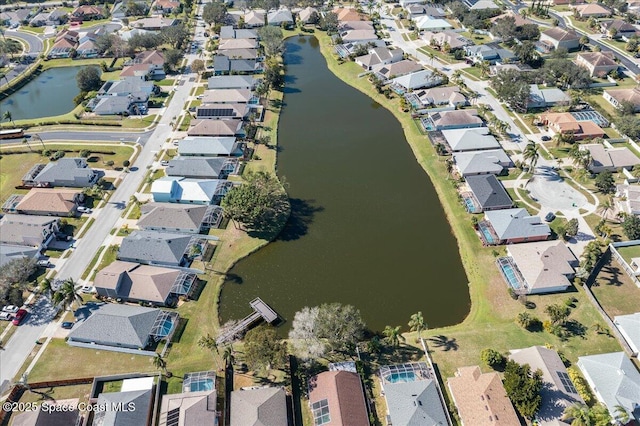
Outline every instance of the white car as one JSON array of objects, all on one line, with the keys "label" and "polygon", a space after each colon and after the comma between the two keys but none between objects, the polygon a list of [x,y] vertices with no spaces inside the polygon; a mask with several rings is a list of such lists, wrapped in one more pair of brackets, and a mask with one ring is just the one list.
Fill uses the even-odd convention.
[{"label": "white car", "polygon": [[11,313],[16,313],[19,309],[19,307],[14,305],[7,305],[2,308],[2,312]]},{"label": "white car", "polygon": [[0,312],[0,320],[8,321],[12,320],[13,316],[11,313],[5,312]]},{"label": "white car", "polygon": [[81,213],[88,213],[88,214],[92,212],[92,210],[90,208],[82,206],[78,206],[80,207],[77,207],[77,211]]},{"label": "white car", "polygon": [[82,293],[89,294],[94,293],[95,291],[93,286],[89,286],[85,285],[86,286],[82,286],[80,290]]},{"label": "white car", "polygon": [[163,160],[160,162],[161,166],[167,166],[169,165],[169,161],[165,160]]}]

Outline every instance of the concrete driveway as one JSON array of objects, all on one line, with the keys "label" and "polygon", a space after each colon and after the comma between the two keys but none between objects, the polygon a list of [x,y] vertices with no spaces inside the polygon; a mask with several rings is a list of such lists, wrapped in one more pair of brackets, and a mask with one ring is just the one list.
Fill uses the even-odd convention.
[{"label": "concrete driveway", "polygon": [[556,212],[560,210],[564,211],[577,210],[586,206],[588,202],[587,198],[581,193],[565,182],[563,178],[554,170],[549,166],[537,166],[535,176],[526,184],[526,189],[530,190],[530,195],[542,206],[543,212],[550,211]]}]

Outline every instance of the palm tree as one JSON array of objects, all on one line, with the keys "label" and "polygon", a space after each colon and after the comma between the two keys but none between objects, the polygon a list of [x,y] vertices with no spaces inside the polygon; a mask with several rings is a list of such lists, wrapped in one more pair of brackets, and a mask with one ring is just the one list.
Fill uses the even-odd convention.
[{"label": "palm tree", "polygon": [[78,290],[80,286],[71,278],[66,278],[62,283],[59,289],[53,294],[52,301],[55,305],[62,306],[66,310],[72,308],[74,304],[82,305],[83,301],[82,297]]},{"label": "palm tree", "polygon": [[612,211],[613,207],[613,201],[611,197],[609,197],[601,203],[600,204],[599,209],[602,217],[605,219],[608,212]]},{"label": "palm tree", "polygon": [[590,411],[589,407],[584,404],[577,403],[570,406],[566,407],[561,418],[564,420],[571,420],[571,426],[590,426],[593,424],[591,420]]},{"label": "palm tree", "polygon": [[436,56],[434,52],[430,51],[427,54],[428,57],[431,63],[431,66],[433,66],[434,60]]},{"label": "palm tree", "polygon": [[228,367],[232,365],[233,364],[235,359],[233,347],[229,345],[225,347],[222,357],[225,362],[225,365]]},{"label": "palm tree", "polygon": [[383,331],[383,334],[387,343],[394,348],[398,347],[401,341],[405,342],[405,338],[402,335],[400,331],[401,330],[401,326],[392,327],[387,325]]},{"label": "palm tree", "polygon": [[29,143],[27,138],[25,138],[27,137],[23,138],[22,143],[27,145],[30,151],[30,152],[34,152],[33,151]]},{"label": "palm tree", "polygon": [[470,91],[467,95],[471,102],[471,104],[474,104],[480,96],[477,92],[473,91]]},{"label": "palm tree", "polygon": [[201,336],[197,343],[199,347],[210,350],[215,353],[214,358],[217,368],[220,369],[218,360],[219,350],[216,339],[209,334],[205,336]]},{"label": "palm tree", "polygon": [[461,81],[461,78],[462,74],[460,70],[456,70],[452,73],[451,78],[451,80],[456,84]]},{"label": "palm tree", "polygon": [[538,146],[534,141],[530,141],[526,146],[523,154],[523,158],[528,162],[530,171],[534,170],[540,155],[538,150]]},{"label": "palm tree", "polygon": [[411,331],[417,331],[418,335],[418,338],[421,338],[421,331],[426,330],[428,327],[424,320],[421,310],[416,313],[411,315],[410,321],[409,321],[408,325]]},{"label": "palm tree", "polygon": [[15,123],[12,118],[12,113],[8,110],[3,113],[3,120],[11,121],[12,124],[15,128]]},{"label": "palm tree", "polygon": [[482,61],[476,66],[479,68],[480,72],[482,78],[486,78],[489,74],[490,69],[490,65],[488,61]]},{"label": "palm tree", "polygon": [[166,360],[162,358],[161,354],[156,354],[153,360],[153,364],[156,369],[162,370],[165,375],[166,375],[167,371],[166,369],[167,365]]},{"label": "palm tree", "polygon": [[43,148],[44,151],[46,148],[42,139],[39,134],[35,133],[32,135],[37,138],[40,142]]},{"label": "palm tree", "polygon": [[38,290],[39,292],[47,297],[51,297],[54,292],[51,279],[45,278],[39,283]]}]

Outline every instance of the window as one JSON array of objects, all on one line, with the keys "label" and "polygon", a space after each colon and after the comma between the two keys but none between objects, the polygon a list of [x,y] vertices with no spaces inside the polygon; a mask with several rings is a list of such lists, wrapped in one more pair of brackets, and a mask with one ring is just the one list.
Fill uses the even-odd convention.
[{"label": "window", "polygon": [[323,400],[313,403],[311,408],[313,413],[314,419],[314,425],[318,426],[326,424],[330,422],[330,416],[328,404],[328,399],[323,399]]},{"label": "window", "polygon": [[557,373],[563,385],[566,392],[574,394],[577,394],[577,392],[567,373],[563,372],[559,372]]},{"label": "window", "polygon": [[177,426],[179,425],[180,415],[180,408],[175,408],[177,409],[170,410],[167,414],[167,426]]}]

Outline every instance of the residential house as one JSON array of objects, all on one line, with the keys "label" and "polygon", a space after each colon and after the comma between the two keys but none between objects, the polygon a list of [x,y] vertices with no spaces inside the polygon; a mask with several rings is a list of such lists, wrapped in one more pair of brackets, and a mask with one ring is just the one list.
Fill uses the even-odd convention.
[{"label": "residential house", "polygon": [[526,209],[522,208],[509,209],[489,211],[485,212],[484,220],[479,227],[490,234],[486,235],[483,231],[481,237],[489,244],[511,244],[536,241],[543,241],[547,240],[551,233],[550,227],[537,216],[530,216]]},{"label": "residential house", "polygon": [[493,174],[487,175],[478,175],[465,177],[466,183],[476,204],[480,209],[480,211],[484,211],[504,209],[508,209],[513,206],[513,202],[501,183]]},{"label": "residential house", "polygon": [[217,179],[192,179],[176,176],[165,176],[154,181],[151,187],[151,191],[154,201],[161,202],[208,205],[211,204],[218,204],[226,194],[233,186],[233,182]]},{"label": "residential house", "polygon": [[195,391],[191,391],[175,394],[167,394],[163,395],[161,405],[158,426],[189,425],[214,426],[221,423],[216,409],[217,403],[216,388],[211,390]]},{"label": "residential house", "polygon": [[372,21],[361,21],[355,20],[357,21],[347,21],[339,22],[338,29],[340,32],[354,30],[375,30]]},{"label": "residential house", "polygon": [[413,3],[405,6],[405,8],[409,14],[409,19],[414,19],[420,16],[426,15],[435,18],[443,18],[447,16],[447,14],[443,8],[421,3],[417,4]]},{"label": "residential house", "polygon": [[491,18],[489,21],[493,24],[500,19],[509,18],[513,18],[515,26],[517,27],[525,25],[533,24],[533,21],[527,19],[518,13],[512,10],[508,9],[506,12]]},{"label": "residential house", "polygon": [[[424,88],[430,88],[442,84],[443,78],[441,75],[437,74],[432,71],[427,69],[422,70],[394,78],[391,83],[394,88],[399,89],[403,92],[407,92]],[[458,92],[457,93],[466,101],[463,95]]]},{"label": "residential house", "polygon": [[[134,75],[118,80],[112,80],[105,82],[98,92],[96,97],[87,106],[96,112],[97,106],[105,99],[112,97],[120,97],[128,100],[128,104],[123,102],[117,105],[126,105],[126,108],[119,112],[130,112],[135,110],[139,113],[146,113],[149,98],[153,93],[157,93],[159,90],[152,81],[146,81],[139,75]],[[147,68],[142,73],[148,73],[149,68]]]},{"label": "residential house", "polygon": [[540,115],[540,121],[544,124],[548,126],[549,132],[553,135],[560,133],[566,135],[572,134],[575,140],[602,138],[605,134],[604,130],[593,121],[578,121],[571,113],[565,112],[567,113],[548,113]]},{"label": "residential house", "polygon": [[193,235],[180,234],[164,232],[146,231],[135,231],[128,236],[124,238],[119,249],[117,259],[123,261],[127,261],[159,266],[179,267],[187,265],[189,262],[188,256],[193,244]]},{"label": "residential house", "polygon": [[160,73],[164,74],[163,68],[164,66],[165,60],[163,52],[158,50],[148,50],[136,54],[132,62],[134,64],[149,64],[153,65],[153,69],[154,73],[158,74]]},{"label": "residential house", "polygon": [[508,64],[501,64],[491,65],[490,68],[489,75],[494,78],[499,72],[507,70],[514,70],[518,72],[524,72],[531,71],[532,68],[525,64]]},{"label": "residential house", "polygon": [[63,158],[45,164],[41,163],[34,165],[27,174],[22,179],[23,185],[27,186],[50,187],[62,186],[69,187],[89,187],[95,184],[99,177],[98,173],[89,167],[84,158]]},{"label": "residential house", "polygon": [[629,170],[640,164],[640,160],[628,147],[616,148],[607,148],[600,144],[597,143],[593,144],[582,144],[579,149],[589,151],[591,159],[588,167],[591,172],[595,173],[599,173],[606,170],[614,172],[623,168]]},{"label": "residential house", "polygon": [[213,104],[241,104],[245,103],[252,104],[257,104],[259,101],[259,97],[255,95],[250,89],[219,89],[215,90],[206,90],[202,96],[202,105]]},{"label": "residential house", "polygon": [[171,160],[165,170],[166,176],[181,176],[189,178],[201,178],[226,179],[228,176],[237,172],[239,168],[239,164],[237,158],[223,157],[216,157],[212,158],[202,157],[184,157],[178,156]]},{"label": "residential house", "polygon": [[17,259],[28,258],[36,259],[40,257],[40,252],[39,248],[12,244],[8,244],[0,243],[0,267],[5,265],[10,262]]},{"label": "residential house", "polygon": [[134,103],[128,97],[112,97],[97,97],[90,101],[87,105],[95,115],[116,115],[133,114],[140,115],[142,110],[146,113],[146,109],[139,107],[137,109],[133,108]]},{"label": "residential house", "polygon": [[521,277],[518,290],[528,294],[539,294],[566,291],[572,284],[572,280],[575,274],[575,269],[578,265],[578,260],[568,247],[561,241],[556,240],[525,243],[521,244],[507,245],[507,253],[516,269],[513,273]]},{"label": "residential house", "polygon": [[640,32],[636,26],[621,19],[612,19],[614,20],[604,21],[600,23],[600,28],[601,32],[614,39],[622,38],[624,41],[628,41],[630,39],[634,37],[640,36]]},{"label": "residential house", "polygon": [[240,49],[232,51],[227,51],[223,54],[219,53],[213,56],[213,66],[215,75],[225,75],[242,73],[243,74],[251,74],[259,72],[262,70],[262,64],[257,59],[257,54],[249,50],[245,50],[244,54],[239,54]]},{"label": "residential house", "polygon": [[0,13],[0,22],[6,26],[11,28],[15,28],[19,26],[19,25],[28,24],[31,13],[31,8],[20,8],[15,10],[5,10]]},{"label": "residential house", "polygon": [[169,232],[174,232],[188,234],[197,234],[208,231],[211,228],[217,227],[222,219],[222,211],[219,206],[215,206],[197,205],[197,206],[166,203],[152,203],[143,204],[140,208],[142,214],[136,225],[142,230],[148,231]]},{"label": "residential house", "polygon": [[627,102],[631,103],[634,107],[634,112],[640,112],[640,90],[637,86],[632,88],[618,89],[605,89],[603,93],[603,97],[616,108],[620,108],[623,102]]},{"label": "residential house", "polygon": [[461,426],[511,426],[520,424],[518,416],[504,389],[499,373],[495,372],[482,373],[479,366],[459,367],[453,377],[446,380],[455,406],[459,414]]},{"label": "residential house", "polygon": [[355,44],[366,44],[371,42],[374,43],[378,41],[378,37],[374,30],[365,29],[361,30],[350,30],[344,31],[340,33],[340,39],[342,40],[342,44],[346,44],[350,43]]},{"label": "residential house", "polygon": [[598,3],[588,3],[584,4],[572,5],[573,8],[580,17],[584,19],[593,18],[601,18],[608,17],[612,15],[612,13],[609,9]]},{"label": "residential house", "polygon": [[[89,317],[75,326],[68,336],[67,343],[72,346],[87,347],[96,350],[121,351],[127,352],[132,349],[144,355],[151,355],[144,352],[156,338],[165,337],[173,328],[177,322],[177,313],[172,313],[158,309],[139,306],[106,303],[99,305],[97,309],[92,309]],[[163,320],[161,324],[166,328],[159,331],[155,326],[158,320]]]},{"label": "residential house", "polygon": [[104,19],[106,15],[105,11],[101,6],[91,5],[83,5],[79,6],[71,12],[71,22],[80,22],[84,21],[93,20]]},{"label": "residential house", "polygon": [[320,15],[317,9],[309,6],[298,12],[298,21],[303,24],[307,24],[314,23],[318,21],[320,17]]},{"label": "residential house", "polygon": [[257,30],[244,28],[243,29],[237,28],[237,29],[230,25],[221,27],[219,37],[220,35],[220,40],[224,41],[228,39],[259,39]]},{"label": "residential house", "polygon": [[487,62],[491,64],[513,61],[516,59],[516,55],[512,52],[499,46],[496,42],[490,44],[486,44],[467,46],[464,47],[465,54],[474,62],[477,63]]},{"label": "residential house", "polygon": [[623,212],[634,215],[640,215],[640,185],[634,184],[622,184],[617,186],[615,195],[617,198],[616,203]]},{"label": "residential house", "polygon": [[256,38],[246,38],[242,39],[232,38],[230,39],[226,39],[222,41],[218,47],[219,50],[249,49],[256,49],[260,46]]},{"label": "residential house", "polygon": [[390,49],[386,47],[377,47],[369,50],[367,55],[356,57],[354,62],[361,66],[366,70],[372,70],[376,66],[386,65],[402,61],[404,52],[400,49]]},{"label": "residential house", "polygon": [[175,19],[163,17],[164,16],[153,16],[151,17],[143,18],[135,21],[130,24],[131,27],[151,31],[159,31],[165,28],[172,26],[177,25],[179,21]]},{"label": "residential house", "polygon": [[452,152],[491,150],[502,149],[499,143],[486,127],[479,127],[477,128],[468,128],[445,130],[441,131]]},{"label": "residential house", "polygon": [[54,43],[46,56],[51,59],[60,58],[70,58],[73,54],[77,45],[78,45],[79,35],[76,31],[64,30],[57,35]]},{"label": "residential house", "polygon": [[68,18],[68,13],[60,8],[55,8],[50,11],[43,11],[39,13],[30,20],[29,23],[30,26],[38,27],[48,25],[60,25],[67,22]]},{"label": "residential house", "polygon": [[155,9],[164,15],[167,15],[178,11],[180,6],[180,2],[173,0],[155,0]]},{"label": "residential house", "polygon": [[278,26],[282,26],[287,28],[292,26],[294,23],[293,17],[291,11],[285,8],[281,8],[281,9],[273,11],[268,12],[267,17],[267,21],[268,25]]},{"label": "residential house", "polygon": [[416,4],[423,3],[419,0],[400,0],[399,2],[401,7],[406,8],[411,5]]},{"label": "residential house", "polygon": [[545,108],[557,106],[565,106],[569,105],[572,98],[559,88],[548,88],[540,89],[535,83],[530,86],[530,92],[529,99],[527,103],[527,109],[538,108]]},{"label": "residential house", "polygon": [[39,251],[46,249],[48,245],[54,238],[56,232],[59,232],[60,224],[60,219],[56,217],[15,214],[8,214],[0,218],[0,243],[15,246],[26,246],[35,248]]},{"label": "residential house", "polygon": [[339,22],[352,21],[366,21],[367,19],[354,8],[335,8],[333,11],[337,16]]},{"label": "residential house", "polygon": [[144,302],[159,306],[174,306],[179,296],[189,296],[196,280],[196,274],[182,271],[178,269],[144,265],[136,263],[117,260],[96,273],[93,284],[99,296],[135,303]]},{"label": "residential house", "polygon": [[400,61],[384,65],[381,64],[373,67],[373,72],[380,78],[385,81],[390,80],[394,78],[413,73],[424,69],[421,65],[416,62],[412,60],[402,60]]},{"label": "residential house", "polygon": [[640,346],[640,311],[633,314],[614,316],[614,324],[635,355],[636,358],[639,358]]},{"label": "residential house", "polygon": [[569,425],[569,423],[562,420],[564,409],[572,405],[584,403],[569,377],[563,362],[556,351],[542,346],[533,346],[528,348],[511,350],[508,358],[522,365],[527,364],[531,367],[531,371],[541,370],[543,386],[540,392],[542,400],[539,408],[534,418],[540,426],[550,426]]},{"label": "residential house", "polygon": [[441,18],[436,18],[426,15],[415,17],[415,27],[422,31],[427,31],[434,32],[448,30],[453,28],[453,25],[446,20]]},{"label": "residential house", "polygon": [[578,53],[575,59],[575,63],[580,66],[589,70],[590,76],[602,78],[609,74],[610,72],[618,69],[618,64],[615,60],[614,52],[608,51],[606,52],[586,52]]},{"label": "residential house", "polygon": [[435,32],[426,31],[420,37],[427,42],[430,46],[442,49],[446,46],[448,46],[449,50],[453,51],[464,48],[466,46],[475,44],[471,40],[452,30],[447,30],[440,32],[433,33]]},{"label": "residential house", "polygon": [[482,127],[484,124],[481,118],[477,116],[477,110],[459,110],[438,112],[429,114],[429,118],[433,124],[433,130],[441,130],[460,129],[478,127]]},{"label": "residential house", "polygon": [[208,89],[245,89],[254,90],[259,80],[255,79],[251,76],[230,75],[228,76],[216,76],[208,78]]},{"label": "residential house", "polygon": [[463,0],[463,4],[464,4],[471,10],[477,10],[496,9],[501,8],[491,0]]},{"label": "residential house", "polygon": [[95,407],[135,407],[135,410],[125,409],[104,409],[94,408],[95,412],[93,420],[92,426],[113,426],[128,425],[151,426],[154,420],[154,391],[153,386],[145,389],[139,389],[134,386],[134,389],[125,391],[127,380],[123,380],[123,391],[117,392],[99,393]]},{"label": "residential house", "polygon": [[132,78],[144,81],[150,80],[153,68],[153,65],[147,64],[132,64],[124,67],[120,73],[120,79],[128,79]]},{"label": "residential house", "polygon": [[541,32],[539,42],[536,46],[545,53],[555,49],[564,48],[570,51],[579,49],[580,45],[579,41],[580,37],[578,34],[571,30],[566,30],[560,27],[553,27]]},{"label": "residential house", "polygon": [[244,23],[245,28],[254,28],[261,27],[265,25],[266,18],[266,14],[263,12],[254,10],[250,10],[245,13],[243,17]]},{"label": "residential house", "polygon": [[494,150],[455,152],[453,155],[453,159],[459,174],[464,177],[473,175],[488,174],[501,175],[505,170],[514,165],[509,157],[503,149],[496,149]]},{"label": "residential house", "polygon": [[122,40],[127,41],[127,42],[133,37],[137,35],[147,36],[148,35],[153,34],[157,34],[157,32],[156,31],[152,31],[139,28],[131,28],[133,29],[125,30],[120,30],[118,33]]},{"label": "residential house", "polygon": [[[435,373],[423,362],[398,365],[382,366],[380,370],[381,382],[387,408],[387,419],[389,424],[410,426],[417,425],[440,425],[447,426],[451,424],[447,411],[443,405]],[[400,380],[394,379],[401,376]]]},{"label": "residential house", "polygon": [[243,120],[221,120],[197,119],[191,121],[189,130],[187,132],[187,136],[219,137],[244,137],[245,133],[243,129]]},{"label": "residential house", "polygon": [[369,426],[369,419],[360,376],[355,372],[340,370],[335,371],[326,371],[310,378],[309,383],[309,404],[316,424],[322,424],[340,426]]},{"label": "residential house", "polygon": [[240,119],[241,120],[249,117],[251,109],[249,105],[245,103],[226,103],[224,104],[207,104],[196,107],[196,119],[224,120],[231,119],[236,120]]},{"label": "residential house", "polygon": [[81,41],[76,48],[76,56],[79,58],[94,58],[98,57],[99,53],[98,47],[96,43],[96,37],[92,36],[88,36]]},{"label": "residential house", "polygon": [[62,188],[56,189],[32,188],[26,195],[20,196],[15,207],[13,207],[12,212],[32,215],[55,216],[67,217],[75,215],[79,204],[84,201],[84,195],[81,191],[77,190]]},{"label": "residential house", "polygon": [[640,422],[640,374],[632,362],[624,352],[617,352],[579,357],[577,364],[598,400],[605,405],[609,412],[615,415],[620,409],[625,410],[631,419]]},{"label": "residential house", "polygon": [[79,398],[73,399],[60,399],[43,401],[42,404],[35,405],[32,410],[28,410],[22,413],[16,412],[11,417],[13,426],[42,426],[65,425],[72,425],[81,424],[82,418],[78,408]]},{"label": "residential house", "polygon": [[273,426],[288,426],[286,394],[283,387],[265,387],[261,388],[256,388],[236,390],[231,392],[230,413],[230,426],[245,426],[250,425]]},{"label": "residential house", "polygon": [[241,157],[244,153],[244,144],[239,141],[234,137],[210,137],[190,136],[180,141],[178,148],[178,152],[180,156],[200,156],[205,157],[228,156]]},{"label": "residential house", "polygon": [[420,100],[423,105],[427,106],[431,105],[436,106],[448,106],[456,108],[467,105],[467,99],[460,91],[459,86],[445,86],[447,87],[434,88],[413,92]]}]

